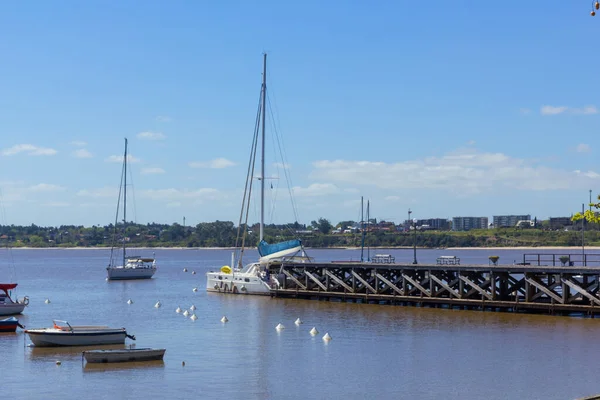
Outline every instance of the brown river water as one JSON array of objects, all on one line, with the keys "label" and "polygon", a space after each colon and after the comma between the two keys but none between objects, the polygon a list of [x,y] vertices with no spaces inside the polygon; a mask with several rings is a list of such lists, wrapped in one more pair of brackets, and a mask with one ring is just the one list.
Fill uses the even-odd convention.
[{"label": "brown river water", "polygon": [[[77,325],[106,325],[125,328],[138,339],[126,343],[141,347],[167,348],[164,362],[87,365],[81,359],[82,348],[34,348],[20,328],[16,334],[0,334],[3,390],[7,397],[17,399],[48,399],[63,396],[78,399],[165,399],[170,398],[253,399],[570,399],[600,393],[600,320],[583,318],[298,300],[205,293],[205,273],[230,263],[229,250],[155,250],[159,269],[152,280],[111,282],[104,281],[109,250],[14,250],[0,260],[0,281],[17,280],[17,297],[30,296],[30,304],[19,319],[28,328],[51,326],[53,319],[61,319]],[[457,255],[468,262],[486,263],[489,254],[500,255],[502,261],[522,258],[522,250],[418,250],[419,262],[433,262],[438,255]],[[312,250],[309,254],[320,260],[358,259],[359,250]],[[395,254],[397,261],[412,261],[412,250],[381,251]],[[195,304],[196,322],[175,312],[176,308],[188,309]],[[308,334],[313,325],[321,332],[315,336]],[[140,250],[138,255],[151,256],[153,250]],[[331,342],[321,340],[325,333],[331,334]],[[279,322],[286,327],[279,332],[274,328]],[[226,324],[219,321],[224,314],[230,320]],[[296,327],[295,318],[301,318],[304,323]],[[153,307],[158,300],[163,307]]]}]

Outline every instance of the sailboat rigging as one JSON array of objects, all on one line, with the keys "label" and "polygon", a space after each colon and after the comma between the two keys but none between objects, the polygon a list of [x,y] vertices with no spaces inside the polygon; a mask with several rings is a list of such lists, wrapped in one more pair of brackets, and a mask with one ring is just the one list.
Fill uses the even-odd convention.
[{"label": "sailboat rigging", "polygon": [[[128,141],[125,137],[125,146],[121,179],[121,185],[119,191],[119,196],[117,202],[117,208],[113,239],[109,264],[107,268],[107,280],[150,279],[155,273],[157,268],[155,259],[137,256],[127,256],[126,248],[127,240],[126,230],[127,226],[127,181]],[[115,244],[119,235],[117,234],[119,213],[121,196],[121,191],[123,194],[123,209],[122,232],[119,239],[122,243],[122,264],[117,266],[114,262],[115,260]]]},{"label": "sailboat rigging", "polygon": [[[255,127],[246,179],[246,184],[244,192],[238,227],[238,235],[236,241],[236,248],[240,247],[236,266],[235,254],[232,254],[232,267],[225,266],[216,272],[212,271],[207,273],[207,291],[226,293],[260,294],[265,295],[270,294],[271,289],[279,287],[279,283],[275,277],[269,275],[267,266],[272,261],[285,259],[297,261],[301,261],[306,259],[301,241],[296,239],[270,244],[265,241],[264,228],[265,204],[265,139],[266,97],[267,55],[263,53],[263,71],[259,107],[256,118]],[[248,214],[253,184],[253,177],[257,152],[259,145],[259,135],[260,137],[260,175],[258,179],[260,183],[260,214],[258,251],[260,256],[258,262],[251,263],[244,267],[242,260],[248,232]],[[302,254],[297,257],[298,253]]]}]

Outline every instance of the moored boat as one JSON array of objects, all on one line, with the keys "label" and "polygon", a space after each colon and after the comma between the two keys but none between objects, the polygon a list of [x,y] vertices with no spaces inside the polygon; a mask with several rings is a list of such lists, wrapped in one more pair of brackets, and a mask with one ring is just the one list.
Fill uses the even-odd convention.
[{"label": "moored boat", "polygon": [[[125,138],[125,147],[123,159],[123,164],[121,180],[122,184],[117,203],[117,211],[115,223],[115,229],[109,264],[107,268],[107,280],[114,280],[151,279],[156,272],[157,268],[155,257],[149,258],[141,257],[137,256],[133,257],[126,254],[126,244],[129,239],[126,235],[127,221],[127,167],[128,155],[127,150],[128,142]],[[121,235],[117,235],[119,208],[121,201],[121,191],[122,193],[123,216],[122,227]],[[121,242],[122,252],[122,264],[118,265],[115,257],[115,243]]]},{"label": "moored boat", "polygon": [[163,360],[166,349],[140,348],[132,348],[130,349],[123,349],[91,350],[82,352],[82,354],[88,363],[116,363],[125,362],[148,361],[154,361]]},{"label": "moored boat", "polygon": [[24,327],[24,326],[20,324],[17,318],[13,317],[8,317],[10,318],[0,319],[0,332],[15,332],[17,327],[25,328]]},{"label": "moored boat", "polygon": [[63,346],[85,346],[96,345],[119,344],[124,344],[126,337],[135,340],[133,335],[128,335],[125,328],[112,328],[105,326],[71,326],[67,321],[53,320],[53,326],[49,328],[27,329],[25,331],[34,345],[40,347]]},{"label": "moored boat", "polygon": [[16,301],[13,300],[10,295],[9,290],[15,289],[17,286],[16,282],[9,284],[0,284],[0,316],[14,315],[22,313],[25,308],[29,303],[29,298],[26,296],[23,298]]}]

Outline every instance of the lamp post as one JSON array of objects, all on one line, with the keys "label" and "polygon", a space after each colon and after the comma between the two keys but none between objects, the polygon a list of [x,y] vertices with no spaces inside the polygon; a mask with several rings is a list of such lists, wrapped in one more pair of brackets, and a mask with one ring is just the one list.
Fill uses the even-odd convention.
[{"label": "lamp post", "polygon": [[416,243],[417,235],[416,237],[417,226],[416,228],[417,219],[413,219],[413,229],[414,233],[413,250],[413,264],[418,264],[416,256]]},{"label": "lamp post", "polygon": [[408,229],[409,228],[411,223],[411,219],[410,217],[412,212],[409,207],[408,212],[408,218],[406,222],[408,223],[406,224],[410,224],[409,225]]}]

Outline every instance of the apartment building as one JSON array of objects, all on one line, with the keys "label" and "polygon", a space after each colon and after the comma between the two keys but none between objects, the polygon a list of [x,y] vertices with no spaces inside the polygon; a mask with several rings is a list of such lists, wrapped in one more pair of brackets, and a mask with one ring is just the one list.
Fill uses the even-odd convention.
[{"label": "apartment building", "polygon": [[468,231],[474,229],[488,229],[488,217],[452,217],[452,231]]}]

